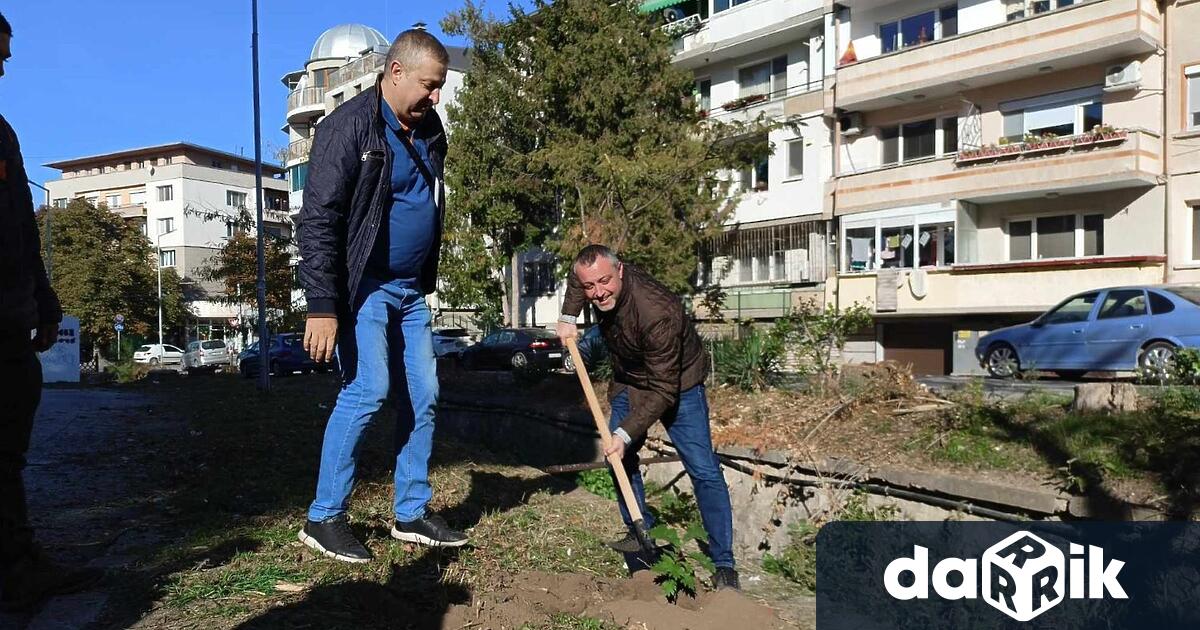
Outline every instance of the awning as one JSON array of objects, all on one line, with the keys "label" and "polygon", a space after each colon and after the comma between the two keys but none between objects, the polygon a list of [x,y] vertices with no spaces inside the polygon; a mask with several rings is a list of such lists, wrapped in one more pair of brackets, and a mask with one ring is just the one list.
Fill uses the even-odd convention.
[{"label": "awning", "polygon": [[639,8],[639,12],[644,13],[649,13],[687,2],[691,0],[649,0],[643,2]]}]

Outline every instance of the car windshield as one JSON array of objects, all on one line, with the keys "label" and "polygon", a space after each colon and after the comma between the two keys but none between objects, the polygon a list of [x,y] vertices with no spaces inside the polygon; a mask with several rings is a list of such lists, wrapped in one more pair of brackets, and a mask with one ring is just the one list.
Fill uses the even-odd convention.
[{"label": "car windshield", "polygon": [[1200,306],[1200,287],[1173,287],[1166,290],[1187,301]]},{"label": "car windshield", "polygon": [[537,329],[535,330],[530,330],[526,331],[530,336],[536,339],[553,339],[557,338],[556,332],[543,329]]},{"label": "car windshield", "polygon": [[215,340],[211,340],[202,342],[200,347],[204,349],[225,349],[225,344],[223,341]]}]

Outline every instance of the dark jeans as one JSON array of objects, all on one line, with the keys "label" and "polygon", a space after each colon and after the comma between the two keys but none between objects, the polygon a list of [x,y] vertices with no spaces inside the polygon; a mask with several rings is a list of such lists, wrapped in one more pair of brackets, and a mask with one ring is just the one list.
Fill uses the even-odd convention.
[{"label": "dark jeans", "polygon": [[[704,527],[708,534],[708,552],[715,566],[734,568],[732,512],[728,489],[712,444],[705,387],[701,384],[681,393],[678,404],[661,419],[691,481]],[[623,463],[647,528],[653,527],[654,520],[646,506],[643,482],[639,469],[640,458],[638,453],[645,440],[643,436],[626,447]],[[630,411],[627,391],[621,391],[611,402],[610,428],[615,429]],[[623,519],[628,527],[632,523],[622,497],[618,493],[618,501]]]},{"label": "dark jeans", "polygon": [[9,393],[5,404],[7,408],[0,413],[0,574],[11,564],[33,550],[33,533],[28,523],[26,500],[22,476],[35,413],[41,399],[42,377],[41,364],[27,336],[0,335],[0,382]]}]

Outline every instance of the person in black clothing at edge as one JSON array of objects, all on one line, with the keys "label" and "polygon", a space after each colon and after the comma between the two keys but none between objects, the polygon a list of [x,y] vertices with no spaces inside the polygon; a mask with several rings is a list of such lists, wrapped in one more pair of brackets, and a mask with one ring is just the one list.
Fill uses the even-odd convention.
[{"label": "person in black clothing at edge", "polygon": [[[22,472],[43,384],[41,364],[36,353],[47,350],[56,342],[62,314],[58,298],[51,288],[41,256],[40,239],[34,213],[33,201],[16,134],[6,120],[0,115],[0,261],[0,380],[8,393],[5,412],[0,413],[0,607],[10,611],[31,611],[52,595],[78,591],[100,578],[100,570],[63,567],[50,560],[36,543],[29,523]],[[5,64],[11,57],[12,26],[0,14],[0,78],[5,74]]]}]

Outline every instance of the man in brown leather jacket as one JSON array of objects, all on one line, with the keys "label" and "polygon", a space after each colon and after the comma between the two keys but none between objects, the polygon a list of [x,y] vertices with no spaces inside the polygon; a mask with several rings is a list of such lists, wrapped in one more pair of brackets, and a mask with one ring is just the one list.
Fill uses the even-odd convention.
[{"label": "man in brown leather jacket", "polygon": [[[712,444],[704,382],[708,372],[708,360],[700,339],[679,298],[639,268],[621,262],[610,249],[602,245],[588,245],[575,258],[558,327],[558,335],[564,339],[576,336],[576,317],[588,301],[596,308],[600,328],[612,362],[614,383],[610,391],[610,428],[616,436],[605,455],[616,453],[621,457],[648,528],[653,526],[653,518],[646,507],[638,452],[651,425],[657,421],[662,422],[692,482],[703,523],[709,537],[708,552],[717,568],[713,579],[715,588],[739,588],[738,576],[734,567],[732,515],[728,489]],[[622,499],[618,499],[625,524],[631,526],[630,516]]]}]

